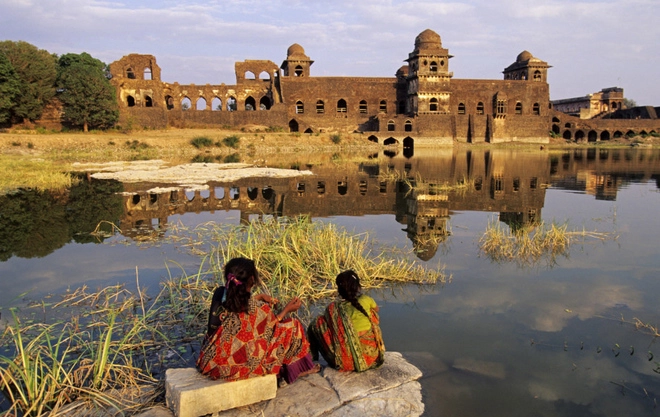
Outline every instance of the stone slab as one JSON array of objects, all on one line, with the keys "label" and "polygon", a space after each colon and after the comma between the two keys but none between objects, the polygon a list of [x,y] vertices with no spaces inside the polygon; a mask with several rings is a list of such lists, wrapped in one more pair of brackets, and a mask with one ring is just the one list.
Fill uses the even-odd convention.
[{"label": "stone slab", "polygon": [[422,415],[425,409],[422,399],[421,388],[421,384],[417,381],[411,381],[395,388],[385,391],[381,391],[345,404],[331,413],[324,415],[326,417],[389,416],[394,416],[417,417]]},{"label": "stone slab", "polygon": [[202,375],[194,368],[167,369],[165,382],[166,396],[166,404],[173,412],[176,417],[198,417],[274,398],[277,392],[277,380],[275,375],[270,375],[229,382],[223,381],[214,381]]},{"label": "stone slab", "polygon": [[379,368],[359,373],[353,372],[339,372],[333,369],[327,368],[323,370],[323,375],[329,382],[331,386],[337,393],[342,404],[367,396],[373,393],[392,389],[404,384],[421,378],[422,372],[416,367],[404,359],[401,353],[395,352],[386,352],[384,364]]}]

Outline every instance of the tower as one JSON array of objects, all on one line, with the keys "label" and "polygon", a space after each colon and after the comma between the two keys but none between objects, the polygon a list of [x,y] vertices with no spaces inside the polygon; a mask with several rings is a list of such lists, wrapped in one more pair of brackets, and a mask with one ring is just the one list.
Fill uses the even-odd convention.
[{"label": "tower", "polygon": [[450,57],[447,49],[442,48],[440,35],[427,28],[416,37],[414,51],[410,53],[407,60],[409,68],[407,80],[407,112],[415,114],[424,113],[437,113],[444,114],[449,113],[450,95],[450,80],[454,74],[447,70]]},{"label": "tower", "polygon": [[310,77],[310,68],[314,61],[311,60],[305,53],[303,47],[296,43],[290,46],[287,51],[287,59],[282,63],[281,67],[283,70],[283,75],[286,77],[290,76],[293,77]]},{"label": "tower", "polygon": [[529,52],[525,50],[518,55],[515,62],[506,68],[503,72],[505,80],[527,80],[537,82],[542,82],[547,83],[547,71],[550,66],[545,62],[535,57]]}]

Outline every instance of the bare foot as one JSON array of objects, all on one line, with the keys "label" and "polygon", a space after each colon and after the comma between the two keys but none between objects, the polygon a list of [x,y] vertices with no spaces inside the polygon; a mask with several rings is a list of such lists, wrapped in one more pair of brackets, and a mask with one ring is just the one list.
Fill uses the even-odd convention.
[{"label": "bare foot", "polygon": [[319,363],[315,364],[313,368],[310,369],[301,373],[300,373],[299,377],[302,377],[317,373],[321,371],[322,367]]}]

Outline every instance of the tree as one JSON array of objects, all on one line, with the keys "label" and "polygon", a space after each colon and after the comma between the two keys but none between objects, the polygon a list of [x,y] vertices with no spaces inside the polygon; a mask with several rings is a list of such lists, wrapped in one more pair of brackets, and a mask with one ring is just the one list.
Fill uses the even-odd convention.
[{"label": "tree", "polygon": [[86,133],[89,128],[107,128],[112,126],[118,119],[119,114],[115,91],[106,76],[107,68],[104,63],[88,54],[83,52],[82,54],[66,54],[59,57],[57,78],[58,96],[63,105],[63,118],[65,122],[75,126],[81,126]]},{"label": "tree", "polygon": [[32,121],[36,120],[41,116],[44,107],[55,95],[55,85],[57,62],[57,57],[24,41],[1,41],[0,50],[10,62],[19,80],[19,94],[14,97],[14,105],[12,111],[12,121],[16,123],[27,120]]},{"label": "tree", "polygon": [[637,105],[636,101],[628,98],[624,98],[623,101],[624,108],[630,109],[631,108],[637,107]]},{"label": "tree", "polygon": [[20,81],[11,63],[4,53],[0,51],[0,125],[10,121],[16,97],[20,94]]}]

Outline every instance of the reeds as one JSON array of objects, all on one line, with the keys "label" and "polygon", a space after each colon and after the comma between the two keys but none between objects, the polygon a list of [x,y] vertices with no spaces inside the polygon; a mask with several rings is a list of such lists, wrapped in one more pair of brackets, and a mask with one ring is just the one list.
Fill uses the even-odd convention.
[{"label": "reeds", "polygon": [[611,233],[582,230],[569,231],[567,224],[560,225],[554,223],[548,224],[541,222],[521,227],[510,228],[499,221],[491,220],[479,241],[480,251],[496,262],[515,262],[522,266],[527,265],[533,265],[543,261],[548,265],[554,265],[559,257],[568,257],[571,244],[580,239],[589,239],[606,240],[616,237]]},{"label": "reeds", "polygon": [[65,295],[59,303],[39,305],[47,322],[27,325],[15,313],[0,339],[0,388],[12,405],[4,415],[53,416],[73,410],[112,409],[123,413],[150,405],[163,389],[157,382],[169,366],[190,366],[197,354],[207,323],[208,309],[212,292],[222,280],[222,267],[231,257],[244,256],[255,260],[263,282],[261,290],[283,300],[299,295],[308,305],[335,294],[333,283],[337,272],[350,268],[359,274],[364,288],[381,287],[390,283],[429,284],[449,280],[442,270],[428,270],[415,263],[412,253],[377,247],[367,234],[354,235],[334,225],[302,217],[293,219],[273,219],[241,225],[206,224],[191,230],[180,227],[172,227],[172,238],[201,257],[196,272],[190,274],[173,261],[167,265],[169,278],[164,281],[158,294],[146,294],[140,287],[136,269],[136,294],[121,286],[111,286],[93,292],[84,286]]},{"label": "reeds", "polygon": [[367,233],[355,235],[333,224],[313,221],[305,216],[291,219],[272,219],[257,221],[242,226],[204,225],[202,235],[208,235],[208,241],[216,243],[207,252],[211,265],[211,272],[217,277],[221,276],[221,268],[231,258],[240,256],[254,259],[261,277],[270,292],[278,298],[297,296],[311,303],[334,294],[333,284],[337,273],[351,268],[360,276],[362,286],[367,289],[381,287],[387,283],[405,283],[426,284],[446,281],[446,277],[442,270],[432,270],[424,268],[415,262],[411,253],[405,253],[393,248],[377,248]]}]

